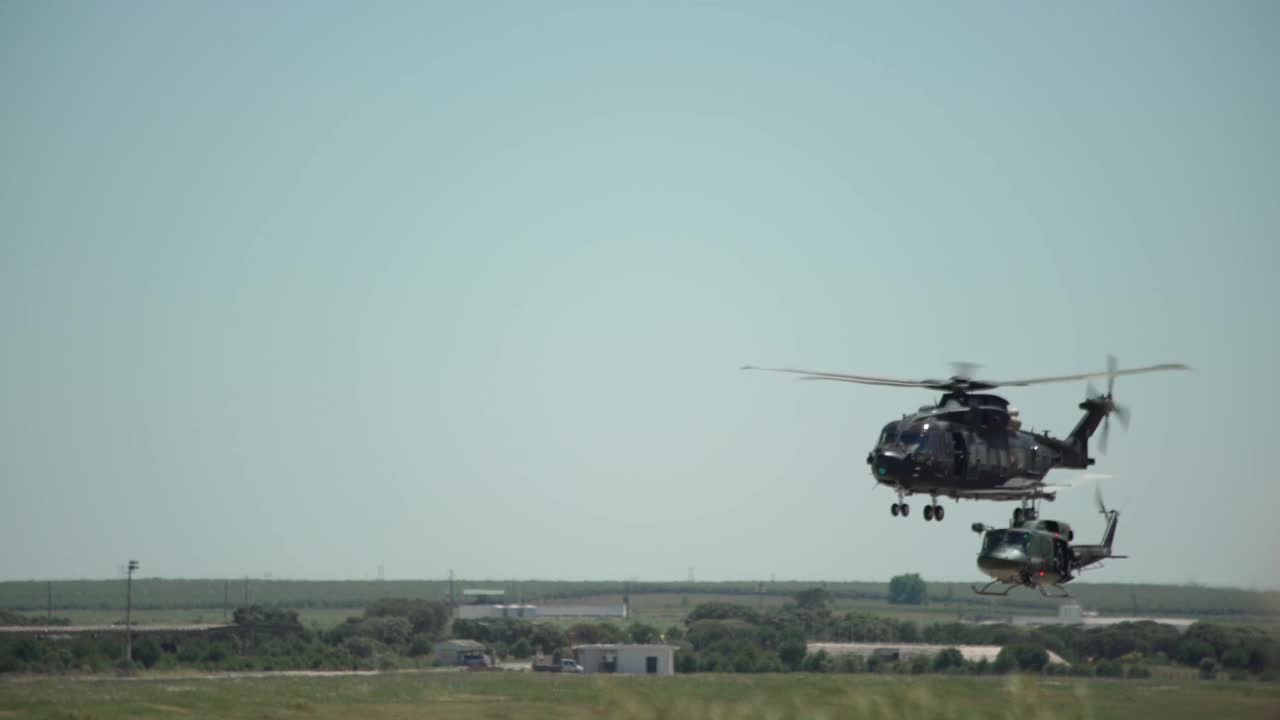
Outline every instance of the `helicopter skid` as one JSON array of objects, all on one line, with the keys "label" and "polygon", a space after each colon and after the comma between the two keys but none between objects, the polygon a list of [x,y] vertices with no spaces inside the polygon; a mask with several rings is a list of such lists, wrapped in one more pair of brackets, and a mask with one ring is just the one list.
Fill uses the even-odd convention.
[{"label": "helicopter skid", "polygon": [[[1064,588],[1056,584],[1051,586],[1043,585],[1036,585],[1037,589],[1043,597],[1054,599],[1070,598],[1071,596],[1069,592]],[[1049,587],[1054,588],[1062,594],[1051,594],[1045,589]]]},{"label": "helicopter skid", "polygon": [[[1000,580],[993,580],[981,589],[971,585],[971,588],[975,594],[990,596],[999,596],[1003,597],[1008,595],[1011,590],[1018,586],[1017,585],[1007,584]],[[989,592],[989,588],[995,585],[1005,585],[1004,592]]]}]

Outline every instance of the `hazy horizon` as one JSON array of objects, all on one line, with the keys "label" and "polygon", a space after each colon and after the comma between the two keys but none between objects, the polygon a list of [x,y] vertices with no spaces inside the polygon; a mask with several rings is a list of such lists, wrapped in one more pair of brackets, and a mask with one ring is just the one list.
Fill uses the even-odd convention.
[{"label": "hazy horizon", "polygon": [[[0,580],[100,576],[136,558],[143,576],[354,578],[378,572],[407,577],[666,577],[870,579],[917,571],[927,580],[977,582],[975,522],[1004,523],[1013,503],[948,502],[945,522],[923,522],[919,495],[908,519],[890,517],[891,491],[875,487],[864,458],[885,423],[938,398],[927,391],[817,383],[737,370],[741,365],[786,366],[909,378],[944,376],[952,360],[982,362],[982,378],[1028,377],[1103,369],[1109,352],[1125,367],[1183,361],[1194,371],[1118,378],[1115,397],[1134,411],[1095,466],[1108,504],[1121,509],[1115,560],[1081,580],[1280,589],[1280,532],[1269,400],[1280,395],[1276,268],[1280,268],[1280,4],[1173,2],[1054,6],[893,3],[276,2],[268,5],[133,1],[113,3],[0,3],[0,548]],[[1003,389],[1029,426],[1065,435],[1079,418],[1084,383]],[[1103,530],[1088,486],[1042,506],[1088,541]]]}]

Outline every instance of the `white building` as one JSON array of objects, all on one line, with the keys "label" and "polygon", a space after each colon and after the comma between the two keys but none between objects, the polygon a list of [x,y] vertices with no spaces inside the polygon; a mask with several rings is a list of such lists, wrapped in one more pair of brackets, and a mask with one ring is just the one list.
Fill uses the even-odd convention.
[{"label": "white building", "polygon": [[625,674],[674,675],[674,646],[663,644],[591,644],[573,646],[574,658],[586,673],[602,673],[611,672]]},{"label": "white building", "polygon": [[492,666],[492,660],[485,652],[485,646],[479,642],[467,639],[452,639],[436,643],[434,647],[435,664],[439,666],[452,666],[475,665]]},{"label": "white building", "polygon": [[625,619],[629,617],[628,606],[624,603],[616,605],[572,605],[568,604],[546,605],[539,606],[538,612],[541,617],[574,618],[618,618]]},{"label": "white building", "polygon": [[532,619],[537,616],[537,607],[530,604],[501,604],[483,605],[475,604],[473,605],[463,605],[458,608],[458,618],[465,619],[501,618],[526,619]]},{"label": "white building", "polygon": [[1101,616],[1095,611],[1084,611],[1077,602],[1060,603],[1056,617],[1034,616],[1014,616],[1010,618],[1010,624],[1018,626],[1069,625],[1081,625],[1089,627],[1103,626],[1127,622],[1135,622],[1150,621],[1171,626],[1183,632],[1197,621],[1191,618],[1185,618],[1150,616]]},{"label": "white building", "polygon": [[[837,657],[848,654],[856,654],[868,659],[874,656],[889,662],[907,661],[917,656],[933,657],[948,647],[953,647],[959,651],[966,661],[976,662],[982,659],[994,662],[1002,649],[999,645],[935,645],[931,644],[886,642],[874,643],[834,642],[812,642],[807,644],[806,653],[815,654],[819,651],[825,651],[830,657]],[[1064,659],[1052,651],[1047,651],[1050,664],[1069,665]]]}]

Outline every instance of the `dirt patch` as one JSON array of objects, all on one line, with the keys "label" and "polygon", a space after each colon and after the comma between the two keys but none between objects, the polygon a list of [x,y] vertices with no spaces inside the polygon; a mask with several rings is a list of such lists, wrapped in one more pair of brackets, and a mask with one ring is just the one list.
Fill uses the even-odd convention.
[{"label": "dirt patch", "polygon": [[183,714],[189,714],[191,711],[185,708],[170,705],[156,704],[145,704],[146,707],[164,712]]}]

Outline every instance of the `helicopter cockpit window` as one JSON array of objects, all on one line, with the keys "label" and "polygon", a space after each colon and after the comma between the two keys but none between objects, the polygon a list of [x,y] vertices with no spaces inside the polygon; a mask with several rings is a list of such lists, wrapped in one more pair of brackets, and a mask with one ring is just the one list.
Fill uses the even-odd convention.
[{"label": "helicopter cockpit window", "polygon": [[1030,536],[1026,531],[1006,530],[995,530],[987,533],[984,538],[982,553],[988,553],[999,547],[1006,546],[1025,551],[1029,550]]},{"label": "helicopter cockpit window", "polygon": [[897,440],[897,423],[889,423],[882,431],[879,442],[879,445],[885,445]]},{"label": "helicopter cockpit window", "polygon": [[923,425],[914,425],[902,432],[898,440],[909,449],[919,447],[923,449],[927,449],[929,427],[928,423]]}]

